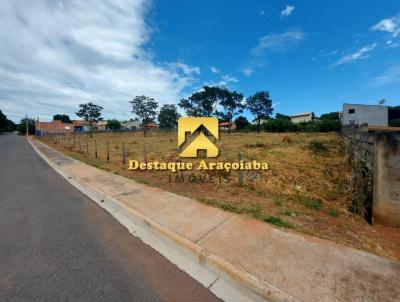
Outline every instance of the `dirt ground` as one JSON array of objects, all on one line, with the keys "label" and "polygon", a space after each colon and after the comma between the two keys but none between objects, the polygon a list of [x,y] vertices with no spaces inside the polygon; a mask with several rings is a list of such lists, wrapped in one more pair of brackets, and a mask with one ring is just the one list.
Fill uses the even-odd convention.
[{"label": "dirt ground", "polygon": [[[243,178],[243,186],[239,186],[239,176],[237,171],[224,172],[186,171],[181,174],[167,171],[129,171],[128,160],[170,162],[178,162],[182,160],[177,149],[177,132],[166,133],[152,132],[145,138],[141,132],[107,132],[90,135],[69,135],[58,138],[42,138],[41,140],[61,151],[81,161],[152,186],[190,197],[204,203],[241,214],[248,215],[291,231],[305,233],[390,258],[400,260],[400,230],[379,225],[370,225],[361,217],[348,212],[351,200],[349,164],[346,155],[346,145],[337,133],[287,133],[283,134],[267,133],[220,133],[220,140],[216,143],[221,153],[217,159],[205,159],[209,161],[238,162],[240,158],[246,161],[256,160],[260,162],[268,162],[270,169],[263,171],[245,171]],[[110,162],[106,159],[108,141]],[[191,160],[183,160],[198,163],[199,159]],[[125,152],[125,164],[122,163]],[[98,156],[95,158],[96,146]]]}]

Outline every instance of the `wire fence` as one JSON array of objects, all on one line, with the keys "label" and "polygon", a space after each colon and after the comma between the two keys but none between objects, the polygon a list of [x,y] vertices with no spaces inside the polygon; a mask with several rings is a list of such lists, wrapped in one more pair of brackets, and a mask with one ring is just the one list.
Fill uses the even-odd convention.
[{"label": "wire fence", "polygon": [[[173,140],[169,139],[168,148],[161,150],[156,150],[154,145],[150,142],[144,143],[137,142],[138,137],[130,135],[128,132],[120,132],[116,138],[98,138],[98,133],[92,135],[90,134],[52,134],[42,135],[41,140],[47,143],[57,145],[67,151],[78,153],[88,158],[94,159],[100,162],[113,163],[119,163],[125,166],[129,160],[135,160],[147,163],[156,160],[160,162],[179,161],[183,160],[178,156],[182,150],[178,148],[173,148]],[[224,146],[224,152],[229,152],[236,155],[234,161],[247,163],[258,159],[247,154],[241,150],[228,148]],[[254,173],[251,173],[247,170],[237,169],[237,177],[239,186],[243,186],[246,178],[246,174],[252,174],[249,179],[254,178]],[[176,132],[149,132],[147,135],[159,138],[167,139],[168,137],[172,138],[176,138]]]}]

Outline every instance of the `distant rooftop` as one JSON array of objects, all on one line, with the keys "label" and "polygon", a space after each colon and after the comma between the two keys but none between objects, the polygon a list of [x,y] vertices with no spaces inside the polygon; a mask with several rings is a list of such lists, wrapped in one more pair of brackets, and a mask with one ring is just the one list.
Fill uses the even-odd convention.
[{"label": "distant rooftop", "polygon": [[305,112],[303,113],[299,113],[291,115],[291,117],[295,117],[302,116],[312,115],[314,113],[312,112]]}]

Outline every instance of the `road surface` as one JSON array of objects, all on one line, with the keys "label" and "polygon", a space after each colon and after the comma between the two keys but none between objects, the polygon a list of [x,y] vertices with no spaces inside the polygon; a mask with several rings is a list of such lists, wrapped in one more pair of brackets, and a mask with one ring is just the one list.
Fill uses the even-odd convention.
[{"label": "road surface", "polygon": [[214,301],[218,300],[213,294],[154,250],[133,236],[107,213],[62,178],[38,156],[24,138],[13,134],[0,136],[0,301]]}]

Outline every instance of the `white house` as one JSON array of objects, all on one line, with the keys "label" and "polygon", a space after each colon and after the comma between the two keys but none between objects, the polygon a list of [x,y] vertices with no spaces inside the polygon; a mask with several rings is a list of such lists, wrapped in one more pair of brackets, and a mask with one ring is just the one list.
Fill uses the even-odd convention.
[{"label": "white house", "polygon": [[96,130],[99,131],[104,131],[106,130],[106,126],[108,121],[107,120],[104,120],[97,122],[96,126]]},{"label": "white house", "polygon": [[342,125],[358,125],[367,124],[370,126],[388,126],[388,106],[376,105],[351,104],[344,103],[341,118]]},{"label": "white house", "polygon": [[141,125],[140,121],[132,120],[130,121],[126,121],[121,123],[122,130],[133,130],[140,129]]},{"label": "white house", "polygon": [[303,122],[308,122],[313,120],[314,118],[314,113],[312,112],[304,112],[306,113],[301,113],[295,114],[291,116],[291,122],[297,124]]}]

